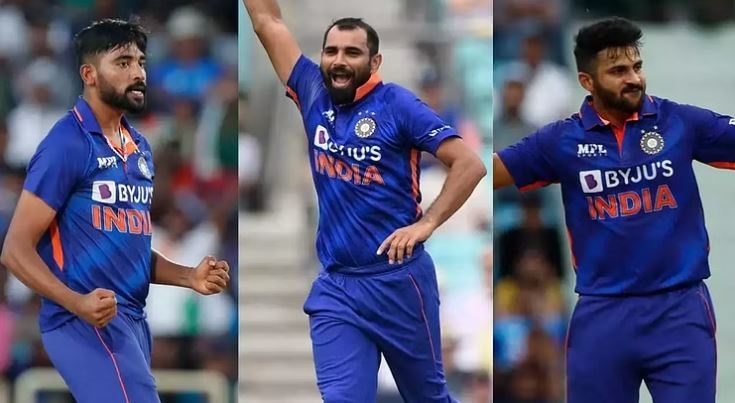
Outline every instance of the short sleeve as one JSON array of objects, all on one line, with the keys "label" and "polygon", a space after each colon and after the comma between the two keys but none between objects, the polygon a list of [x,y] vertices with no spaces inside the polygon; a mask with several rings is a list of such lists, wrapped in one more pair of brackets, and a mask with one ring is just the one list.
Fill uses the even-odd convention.
[{"label": "short sleeve", "polygon": [[460,137],[456,129],[445,122],[426,104],[408,90],[401,89],[397,89],[400,93],[396,98],[398,112],[396,116],[400,129],[407,137],[412,146],[422,151],[428,152],[434,155],[442,142],[451,137]]},{"label": "short sleeve", "polygon": [[295,102],[300,111],[308,110],[311,105],[315,100],[318,94],[323,88],[323,81],[319,66],[302,54],[293,69],[287,82],[286,95]]},{"label": "short sleeve", "polygon": [[694,150],[694,158],[699,161],[717,167],[724,168],[735,169],[735,119],[730,116],[723,115],[704,109],[691,106],[687,106],[684,112],[684,117],[689,123],[693,125],[696,136]]},{"label": "short sleeve", "polygon": [[90,146],[80,133],[69,129],[66,133],[58,124],[39,145],[28,166],[24,189],[33,193],[57,211],[63,206],[79,181],[84,176],[90,153]]},{"label": "short sleeve", "polygon": [[559,142],[552,140],[560,138],[560,123],[554,123],[538,130],[517,143],[499,151],[498,155],[512,177],[517,187],[521,190],[528,190],[553,183],[559,182],[559,176],[552,162],[552,153],[558,146]]}]

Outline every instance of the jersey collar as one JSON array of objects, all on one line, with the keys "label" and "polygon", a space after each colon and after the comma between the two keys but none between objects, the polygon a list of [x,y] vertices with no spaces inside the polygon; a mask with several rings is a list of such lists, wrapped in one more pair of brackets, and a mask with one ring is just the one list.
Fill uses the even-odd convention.
[{"label": "jersey collar", "polygon": [[[590,130],[598,126],[607,126],[609,122],[600,117],[592,105],[592,99],[591,95],[585,96],[585,98],[580,108],[579,114],[585,130]],[[630,120],[638,120],[640,117],[657,115],[658,111],[658,106],[656,101],[651,95],[646,95],[643,100],[643,104],[639,112],[635,114]]]},{"label": "jersey collar", "polygon": [[379,74],[377,73],[372,74],[366,83],[357,88],[353,102],[357,102],[364,98],[371,92],[375,89],[382,85],[382,80]]},{"label": "jersey collar", "polygon": [[[81,95],[72,109],[73,115],[85,132],[97,134],[104,137],[102,130],[87,101]],[[113,146],[105,136],[105,138],[110,148],[124,160],[130,155],[138,151],[135,131],[130,125],[124,115],[121,119],[122,138],[123,148],[119,149]]]}]

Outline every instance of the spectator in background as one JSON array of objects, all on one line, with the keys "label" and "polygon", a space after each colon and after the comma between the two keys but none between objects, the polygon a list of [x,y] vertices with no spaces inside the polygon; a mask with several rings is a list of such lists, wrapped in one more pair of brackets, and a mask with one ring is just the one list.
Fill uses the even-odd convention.
[{"label": "spectator in background", "polygon": [[466,383],[467,393],[467,398],[464,400],[470,403],[487,403],[492,402],[493,391],[489,373],[484,371],[478,371],[470,376]]},{"label": "spectator in background", "polygon": [[239,100],[239,137],[238,141],[239,177],[239,190],[242,203],[241,206],[248,212],[253,212],[260,211],[264,206],[262,182],[262,168],[263,164],[262,147],[257,137],[248,132],[247,120],[248,116],[248,97],[247,93],[241,93]]},{"label": "spectator in background", "polygon": [[5,291],[8,275],[5,269],[0,270],[0,377],[7,376],[12,360],[12,342],[15,330],[15,321],[8,305]]},{"label": "spectator in background", "polygon": [[510,275],[523,254],[529,249],[534,249],[543,255],[544,259],[550,266],[550,270],[555,279],[562,279],[564,275],[562,259],[562,243],[557,228],[545,225],[541,216],[542,200],[539,194],[535,192],[521,194],[521,219],[517,227],[511,228],[498,236],[499,257],[500,267],[498,268],[499,277],[503,278]]},{"label": "spectator in background", "polygon": [[[480,149],[480,134],[474,123],[464,114],[462,109],[447,95],[446,87],[447,83],[442,78],[437,69],[433,68],[426,71],[419,82],[418,89],[418,97],[440,116],[440,118],[448,125],[457,129],[465,142],[472,148],[476,150]],[[443,167],[436,158],[429,153],[423,152],[421,158],[421,168],[437,167],[444,171]]]},{"label": "spectator in background", "polygon": [[9,114],[7,118],[8,132],[8,143],[5,152],[5,161],[9,164],[17,166],[26,166],[38,145],[65,110],[55,104],[53,91],[56,82],[63,74],[50,58],[42,57],[34,60],[25,70],[21,78],[20,93],[22,94],[19,104]]},{"label": "spectator in background", "polygon": [[[458,125],[460,121],[459,109],[450,104],[447,98],[443,87],[444,83],[436,69],[429,69],[424,73],[419,82],[418,90],[418,97],[440,116],[445,123],[450,126],[459,129]],[[429,153],[423,152],[421,156],[421,169],[424,170],[431,168],[435,168],[445,172],[440,162],[434,156]]]},{"label": "spectator in background", "polygon": [[[154,336],[163,335],[195,335],[200,333],[225,334],[229,329],[229,314],[233,308],[225,294],[220,294],[201,299],[189,290],[170,287],[151,287],[148,299],[147,310],[151,331]],[[219,233],[213,221],[208,219],[207,207],[194,193],[180,193],[173,196],[174,203],[162,218],[159,224],[154,225],[152,247],[174,260],[183,264],[196,265],[198,255],[205,255],[217,250],[220,242]],[[201,316],[199,312],[208,312]]]},{"label": "spectator in background", "polygon": [[207,92],[223,72],[223,68],[218,61],[208,54],[208,40],[212,29],[206,16],[197,9],[191,6],[187,6],[176,9],[171,15],[166,25],[170,39],[170,55],[154,68],[149,78],[150,84],[161,92],[157,101],[162,107],[173,106],[179,100],[185,99],[197,103],[206,97]]},{"label": "spectator in background", "polygon": [[509,373],[507,378],[507,390],[496,394],[496,403],[553,403],[559,400],[554,397],[554,392],[548,381],[548,373],[543,366],[536,362],[529,360],[525,360]]},{"label": "spectator in background", "polygon": [[0,57],[7,61],[14,61],[23,60],[28,48],[28,32],[29,28],[21,7],[22,0],[6,0],[0,6]]},{"label": "spectator in background", "polygon": [[496,118],[494,124],[493,149],[501,149],[513,144],[534,131],[536,127],[528,122],[522,115],[521,109],[523,104],[526,88],[525,80],[521,77],[511,77],[506,79],[502,87],[502,99],[500,103],[501,111]]},{"label": "spectator in background", "polygon": [[564,318],[564,304],[560,282],[552,275],[550,264],[539,250],[525,249],[516,262],[513,275],[503,279],[498,283],[495,293],[494,338],[496,345],[495,365],[504,370],[512,368],[529,354],[529,336],[536,329],[542,330],[560,345],[563,341],[566,329]]},{"label": "spectator in background", "polygon": [[237,193],[236,188],[225,184],[237,183],[237,174],[238,162],[237,158],[238,134],[238,98],[237,79],[235,70],[228,70],[216,80],[208,90],[201,109],[201,120],[196,129],[194,139],[195,152],[191,153],[194,173],[198,181],[197,192],[204,201],[211,205],[221,203],[223,199],[228,200],[231,196],[234,204]]},{"label": "spectator in background", "polygon": [[436,69],[430,69],[424,73],[419,83],[419,98],[424,102],[442,118],[446,124],[456,128],[460,122],[460,113],[459,108],[451,104],[447,98],[443,87],[444,83]]},{"label": "spectator in background", "polygon": [[518,52],[525,36],[534,32],[549,38],[551,50],[550,59],[559,64],[565,64],[565,54],[563,50],[563,25],[566,12],[565,8],[566,0],[495,0],[493,5],[494,17],[494,55],[496,62],[501,63],[516,59],[521,56]]},{"label": "spectator in background", "polygon": [[[22,190],[25,174],[25,166],[11,166],[3,165],[0,169],[0,241],[4,242],[4,238],[8,228],[11,218],[19,197]],[[13,276],[11,281],[15,280]]]},{"label": "spectator in background", "polygon": [[561,66],[546,59],[546,39],[538,32],[524,37],[521,43],[521,52],[520,59],[503,65],[498,71],[499,82],[512,75],[523,74],[527,86],[521,108],[521,113],[524,120],[536,127],[541,127],[552,121],[568,117],[573,110],[571,105],[572,93],[572,85],[570,79],[570,72]]},{"label": "spectator in background", "polygon": [[[152,358],[153,368],[220,369],[223,374],[230,376],[236,373],[236,362],[232,362],[232,353],[236,348],[229,336],[232,329],[231,323],[237,312],[231,292],[202,298],[191,292],[173,287],[150,287],[146,311],[155,345]],[[218,246],[223,244],[222,233],[208,212],[209,207],[193,193],[175,193],[171,198],[173,205],[169,206],[158,224],[154,225],[152,247],[178,262],[185,264],[196,264],[196,254],[219,250]]]},{"label": "spectator in background", "polygon": [[445,337],[451,342],[446,344],[452,346],[451,357],[452,362],[446,361],[445,365],[448,378],[451,369],[468,376],[479,371],[488,371],[492,365],[492,355],[490,343],[492,336],[493,307],[492,290],[492,249],[487,247],[479,257],[482,274],[482,283],[476,287],[468,287],[458,292],[451,293],[443,292],[442,313],[445,323]]}]

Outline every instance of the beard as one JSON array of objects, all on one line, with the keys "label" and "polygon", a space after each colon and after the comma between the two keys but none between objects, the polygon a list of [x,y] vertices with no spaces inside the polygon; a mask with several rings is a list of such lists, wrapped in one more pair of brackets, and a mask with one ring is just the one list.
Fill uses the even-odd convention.
[{"label": "beard", "polygon": [[[329,93],[334,104],[339,105],[350,103],[354,101],[357,89],[368,81],[370,77],[370,64],[365,65],[365,66],[355,70],[342,66],[336,67],[329,70],[322,68],[321,72],[324,83]],[[336,77],[341,80],[350,80],[349,85],[342,87],[335,87],[333,81]]]},{"label": "beard", "polygon": [[[146,84],[142,81],[137,82],[129,86],[121,93],[117,92],[115,88],[101,75],[99,75],[98,80],[100,96],[101,100],[113,108],[120,109],[134,114],[142,112],[145,108],[146,105],[145,100]],[[139,101],[133,98],[132,92],[137,90],[143,92],[143,96]]]},{"label": "beard", "polygon": [[[631,114],[639,111],[643,103],[646,88],[645,83],[638,85],[632,85],[626,86],[619,95],[613,91],[608,90],[604,88],[595,80],[594,85],[595,93],[604,107],[626,113]],[[638,99],[632,99],[626,96],[628,94],[638,94]]]}]

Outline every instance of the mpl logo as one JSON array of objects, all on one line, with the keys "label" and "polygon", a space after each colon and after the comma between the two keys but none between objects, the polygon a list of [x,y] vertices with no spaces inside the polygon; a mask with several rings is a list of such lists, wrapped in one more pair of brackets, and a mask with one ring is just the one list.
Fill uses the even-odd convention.
[{"label": "mpl logo", "polygon": [[603,144],[578,144],[578,151],[577,153],[578,157],[593,157],[606,156],[607,152]]},{"label": "mpl logo", "polygon": [[594,170],[590,171],[579,171],[579,177],[583,192],[586,193],[598,193],[603,191],[602,175],[600,170]]},{"label": "mpl logo", "polygon": [[117,201],[116,192],[116,183],[113,181],[94,181],[92,188],[92,200],[103,203],[109,204],[113,204]]},{"label": "mpl logo", "polygon": [[116,156],[112,156],[110,157],[99,157],[97,158],[98,162],[98,167],[99,169],[103,169],[113,167],[117,167],[117,158]]}]

